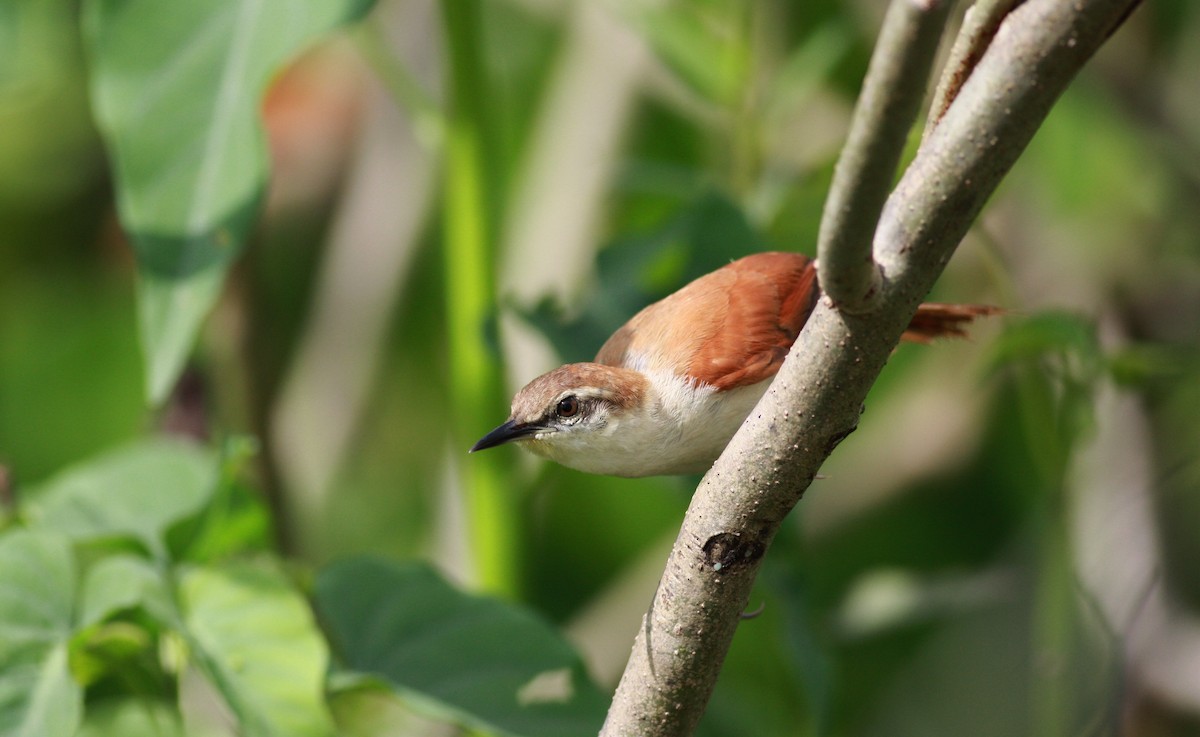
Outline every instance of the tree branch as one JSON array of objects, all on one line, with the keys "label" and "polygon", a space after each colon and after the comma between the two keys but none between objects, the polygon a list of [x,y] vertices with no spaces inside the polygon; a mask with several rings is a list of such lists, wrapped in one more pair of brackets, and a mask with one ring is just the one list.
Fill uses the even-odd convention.
[{"label": "tree branch", "polygon": [[925,138],[932,132],[946,112],[974,68],[982,57],[1004,18],[1024,0],[979,0],[966,11],[962,26],[944,67],[942,76],[935,90],[926,125]]},{"label": "tree branch", "polygon": [[1061,92],[1137,0],[1027,0],[1006,18],[983,56],[885,205],[875,240],[875,252],[883,272],[878,309],[868,317],[843,313],[822,298],[765,397],[697,488],[600,735],[651,737],[691,735],[706,705],[764,555],[786,515],[800,499],[830,451],[856,427],[867,394],[912,315],[985,202],[1031,138]]},{"label": "tree branch", "polygon": [[928,83],[929,73],[947,17],[950,3],[939,0],[893,0],[886,14],[824,208],[818,240],[819,281],[824,291],[844,312],[866,313],[878,304],[881,276],[871,253],[872,239],[878,219],[891,187],[895,171]]}]

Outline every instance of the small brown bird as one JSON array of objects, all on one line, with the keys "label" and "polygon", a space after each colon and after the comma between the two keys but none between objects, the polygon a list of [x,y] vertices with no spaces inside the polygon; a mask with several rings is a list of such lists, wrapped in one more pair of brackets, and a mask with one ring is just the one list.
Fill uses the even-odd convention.
[{"label": "small brown bird", "polygon": [[[744,257],[700,278],[639,312],[604,343],[593,362],[564,365],[529,382],[512,400],[510,419],[477,441],[471,453],[511,442],[566,466],[590,473],[632,477],[706,472],[766,391],[814,306],[820,293],[813,261],[801,254],[769,252]],[[995,313],[997,308],[969,305],[922,304],[903,338],[923,343],[937,336],[964,336],[964,326],[977,316]]]}]

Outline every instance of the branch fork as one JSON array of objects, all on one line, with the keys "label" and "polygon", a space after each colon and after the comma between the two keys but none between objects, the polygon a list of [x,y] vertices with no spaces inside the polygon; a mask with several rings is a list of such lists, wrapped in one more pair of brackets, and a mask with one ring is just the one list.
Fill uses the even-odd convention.
[{"label": "branch fork", "polygon": [[[883,97],[859,105],[823,218],[819,248],[819,279],[829,298],[818,303],[766,395],[697,488],[613,700],[601,737],[681,737],[692,734],[708,701],[763,559],[783,520],[805,492],[826,457],[857,425],[864,399],[917,308],[983,206],[1076,73],[1139,0],[980,0],[981,9],[1003,7],[1001,32],[978,33],[960,42],[940,86],[932,125],[914,159],[889,196],[896,165],[918,107],[948,8],[937,0],[894,0],[862,95]],[[861,161],[867,151],[880,151],[881,161]],[[906,100],[887,99],[902,87]]]}]

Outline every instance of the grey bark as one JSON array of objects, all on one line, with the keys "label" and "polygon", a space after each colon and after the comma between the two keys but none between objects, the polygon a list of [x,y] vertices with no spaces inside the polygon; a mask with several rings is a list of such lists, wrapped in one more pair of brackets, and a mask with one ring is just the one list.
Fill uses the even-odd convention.
[{"label": "grey bark", "polygon": [[819,280],[824,292],[840,310],[851,313],[869,312],[878,304],[881,273],[872,255],[873,234],[923,96],[951,3],[938,0],[896,0],[888,8],[824,208],[817,243]]},{"label": "grey bark", "polygon": [[817,306],[765,397],[697,488],[650,608],[645,616],[601,734],[605,737],[657,737],[691,735],[705,708],[762,561],[783,519],[800,499],[831,450],[857,426],[865,397],[913,314],[1003,175],[1008,171],[1071,79],[1139,0],[1027,0],[1006,16],[886,203],[874,239],[874,257],[881,271],[878,307],[868,314],[848,314],[824,299]]}]

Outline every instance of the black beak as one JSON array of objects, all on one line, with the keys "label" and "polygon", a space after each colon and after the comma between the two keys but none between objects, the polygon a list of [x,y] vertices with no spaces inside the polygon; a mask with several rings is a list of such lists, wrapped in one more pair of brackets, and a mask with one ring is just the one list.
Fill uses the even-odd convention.
[{"label": "black beak", "polygon": [[474,452],[494,447],[527,437],[531,436],[546,429],[542,426],[530,423],[518,423],[513,420],[509,420],[485,435],[468,452]]}]

